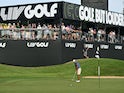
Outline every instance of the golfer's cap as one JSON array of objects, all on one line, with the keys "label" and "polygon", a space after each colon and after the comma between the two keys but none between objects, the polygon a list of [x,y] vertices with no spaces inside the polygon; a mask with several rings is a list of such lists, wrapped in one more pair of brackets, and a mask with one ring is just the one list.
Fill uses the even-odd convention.
[{"label": "golfer's cap", "polygon": [[73,59],[73,63],[74,62],[77,60]]}]

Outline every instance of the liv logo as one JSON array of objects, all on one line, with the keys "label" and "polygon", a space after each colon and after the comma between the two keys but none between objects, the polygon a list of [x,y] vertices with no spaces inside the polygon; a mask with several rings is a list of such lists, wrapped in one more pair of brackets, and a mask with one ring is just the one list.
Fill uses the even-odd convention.
[{"label": "liv logo", "polygon": [[57,15],[57,10],[58,6],[56,2],[55,4],[53,4],[50,8],[49,6],[50,10],[49,12],[48,9],[48,4],[41,5],[41,4],[36,5],[34,9],[31,8],[34,6],[30,5],[29,5],[25,8],[24,13],[26,17],[26,18],[30,19],[34,17],[35,15],[36,18],[40,18],[44,16],[45,15],[47,17],[54,17],[55,15],[56,13]]},{"label": "liv logo", "polygon": [[17,20],[23,13],[24,17],[27,17],[25,18],[30,19],[34,17],[35,16],[37,18],[42,18],[43,16],[48,17],[55,17],[55,16],[57,13],[58,4],[56,3],[55,3],[50,6],[47,4],[45,4],[41,5],[43,4],[34,5],[20,6],[8,7],[0,8],[0,17],[3,21],[12,20]]},{"label": "liv logo", "polygon": [[27,45],[27,47],[33,47],[31,48],[36,47],[41,47],[44,48],[42,47],[47,48],[49,46],[49,42],[28,42]]},{"label": "liv logo", "polygon": [[6,43],[0,43],[0,48],[5,48],[6,47]]}]

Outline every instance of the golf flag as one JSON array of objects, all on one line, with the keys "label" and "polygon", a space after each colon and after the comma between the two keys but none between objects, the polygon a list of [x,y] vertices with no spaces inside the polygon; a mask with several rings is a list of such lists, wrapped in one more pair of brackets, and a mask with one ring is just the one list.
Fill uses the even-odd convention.
[{"label": "golf flag", "polygon": [[99,59],[98,60],[98,71],[99,83],[99,89],[100,87],[100,66],[99,57],[100,59],[99,52],[100,48],[98,46],[95,53],[95,58]]}]

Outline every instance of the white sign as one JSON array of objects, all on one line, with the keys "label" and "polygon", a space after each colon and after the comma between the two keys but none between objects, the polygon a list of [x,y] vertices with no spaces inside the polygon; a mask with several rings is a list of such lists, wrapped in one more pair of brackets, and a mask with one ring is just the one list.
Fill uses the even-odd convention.
[{"label": "white sign", "polygon": [[17,20],[23,11],[26,6],[22,6],[18,7],[10,7],[8,8],[8,12],[6,14],[7,8],[1,8],[0,11],[0,15],[2,19],[2,20],[6,21],[7,20]]},{"label": "white sign", "polygon": [[118,45],[116,45],[115,48],[117,50],[122,50],[123,47]]},{"label": "white sign", "polygon": [[94,8],[87,7],[81,6],[80,5],[79,12],[79,16],[81,20],[90,21],[90,22],[94,22]]},{"label": "white sign", "polygon": [[99,9],[97,9],[89,7],[84,6],[80,6],[79,9],[79,18],[82,20],[93,22],[107,24],[113,25],[124,26],[124,15],[119,13],[112,12]]},{"label": "white sign", "polygon": [[5,48],[6,47],[6,43],[0,43],[0,48]]},{"label": "white sign", "polygon": [[103,10],[95,9],[95,22],[100,23],[105,23],[105,11]]},{"label": "white sign", "polygon": [[57,10],[56,9],[58,6],[56,2],[55,5],[54,3],[51,7],[49,12],[48,9],[48,4],[41,5],[41,4],[36,5],[35,8],[32,9],[32,5],[29,5],[25,8],[24,13],[25,17],[29,19],[33,18],[35,15],[36,18],[40,18],[44,16],[45,15],[47,17],[54,17],[55,15],[56,13],[57,15]]},{"label": "white sign", "polygon": [[65,43],[65,47],[68,48],[76,48],[76,43]]},{"label": "white sign", "polygon": [[109,45],[100,45],[100,48],[103,49],[109,49]]},{"label": "white sign", "polygon": [[48,11],[48,4],[44,4],[42,5],[40,4],[36,5],[33,9],[33,5],[24,6],[14,7],[8,7],[8,9],[6,8],[0,8],[0,17],[1,17],[3,21],[12,20],[17,20],[24,11],[24,16],[28,19],[30,19],[34,17],[35,16],[37,18],[42,18],[43,16],[50,17],[55,17],[55,14],[57,14],[57,11],[58,5],[59,4],[55,3],[50,7],[50,11]]},{"label": "white sign", "polygon": [[49,46],[49,42],[28,42],[27,45],[27,47],[33,47],[31,48],[36,47],[47,48]]},{"label": "white sign", "polygon": [[92,49],[93,48],[93,44],[84,44],[84,47],[87,48],[91,48]]}]

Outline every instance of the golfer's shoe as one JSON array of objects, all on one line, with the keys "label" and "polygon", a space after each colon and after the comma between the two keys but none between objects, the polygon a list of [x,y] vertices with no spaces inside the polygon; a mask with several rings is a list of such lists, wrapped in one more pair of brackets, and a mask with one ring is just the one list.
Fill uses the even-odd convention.
[{"label": "golfer's shoe", "polygon": [[79,81],[81,80],[76,80],[77,83],[81,82]]}]

